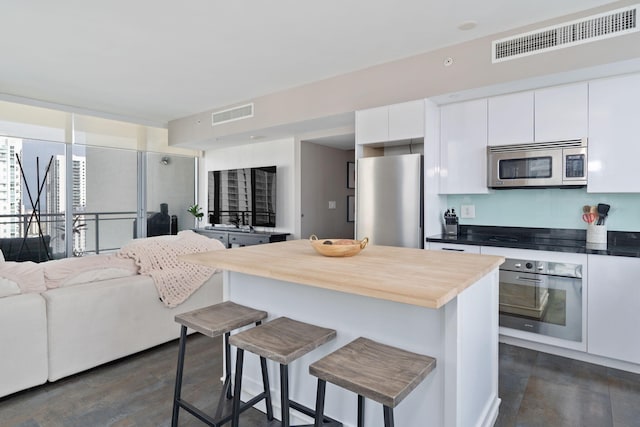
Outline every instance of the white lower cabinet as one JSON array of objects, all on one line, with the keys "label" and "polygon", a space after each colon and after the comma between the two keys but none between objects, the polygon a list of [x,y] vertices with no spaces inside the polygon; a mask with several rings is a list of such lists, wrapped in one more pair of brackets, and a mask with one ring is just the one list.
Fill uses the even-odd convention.
[{"label": "white lower cabinet", "polygon": [[640,276],[640,258],[635,258],[595,255],[588,255],[589,286],[588,305],[588,334],[587,351],[592,354],[629,362],[640,364],[640,339],[638,339],[638,329],[640,325],[640,284],[638,280]]},{"label": "white lower cabinet", "polygon": [[440,250],[456,252],[463,252],[476,254],[480,254],[480,246],[459,244],[446,243],[436,242],[428,242],[428,245],[427,249],[432,250]]}]

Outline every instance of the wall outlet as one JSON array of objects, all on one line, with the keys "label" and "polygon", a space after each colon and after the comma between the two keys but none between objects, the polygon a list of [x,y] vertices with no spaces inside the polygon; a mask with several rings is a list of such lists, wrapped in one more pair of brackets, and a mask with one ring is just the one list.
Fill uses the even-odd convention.
[{"label": "wall outlet", "polygon": [[475,218],[475,205],[461,205],[461,208],[460,217],[464,219],[464,218],[471,219]]},{"label": "wall outlet", "polygon": [[328,204],[328,209],[336,209],[336,201],[329,201]]}]

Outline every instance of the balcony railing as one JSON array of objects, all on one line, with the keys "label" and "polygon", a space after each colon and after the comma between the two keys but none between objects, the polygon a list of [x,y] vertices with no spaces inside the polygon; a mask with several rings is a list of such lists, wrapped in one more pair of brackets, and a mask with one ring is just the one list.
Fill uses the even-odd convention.
[{"label": "balcony railing", "polygon": [[[73,253],[67,256],[78,256],[89,253],[96,253],[115,251],[135,236],[134,223],[136,216],[136,211],[113,212],[78,212],[73,214],[73,229],[70,233],[73,239]],[[14,243],[19,239],[28,238],[31,246],[45,242],[49,245],[48,252],[51,259],[62,258],[66,256],[66,242],[65,213],[53,214],[40,213],[40,228],[32,214],[8,214],[0,215],[0,244],[11,239],[13,243],[9,249],[9,253],[4,253],[5,259],[9,260],[19,258],[20,254],[15,252],[24,251],[24,243]],[[45,261],[47,257],[45,247],[40,247],[37,261]],[[48,238],[40,238],[40,232]]]}]

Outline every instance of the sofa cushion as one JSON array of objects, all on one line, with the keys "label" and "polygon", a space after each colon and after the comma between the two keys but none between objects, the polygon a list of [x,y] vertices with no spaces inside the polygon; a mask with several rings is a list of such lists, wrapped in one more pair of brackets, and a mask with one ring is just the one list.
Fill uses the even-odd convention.
[{"label": "sofa cushion", "polygon": [[110,254],[105,255],[96,255],[81,257],[67,258],[49,262],[44,265],[44,270],[45,282],[47,289],[69,286],[124,277],[133,276],[137,274],[138,268],[133,260],[120,258]]},{"label": "sofa cushion", "polygon": [[0,298],[13,295],[20,294],[21,292],[19,287],[16,282],[2,277],[0,277]]},{"label": "sofa cushion", "polygon": [[31,261],[26,261],[24,262],[5,262],[0,264],[0,277],[16,283],[19,287],[22,293],[41,292],[46,290],[44,279],[43,264],[39,264]]}]

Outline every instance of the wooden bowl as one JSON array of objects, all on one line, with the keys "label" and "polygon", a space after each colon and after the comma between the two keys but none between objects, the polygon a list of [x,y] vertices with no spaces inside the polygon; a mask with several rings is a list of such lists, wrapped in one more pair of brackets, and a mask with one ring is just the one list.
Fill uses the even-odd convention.
[{"label": "wooden bowl", "polygon": [[344,257],[353,256],[359,253],[367,245],[368,241],[367,237],[361,240],[343,239],[320,239],[315,235],[310,235],[310,242],[312,246],[319,254],[330,257]]}]

